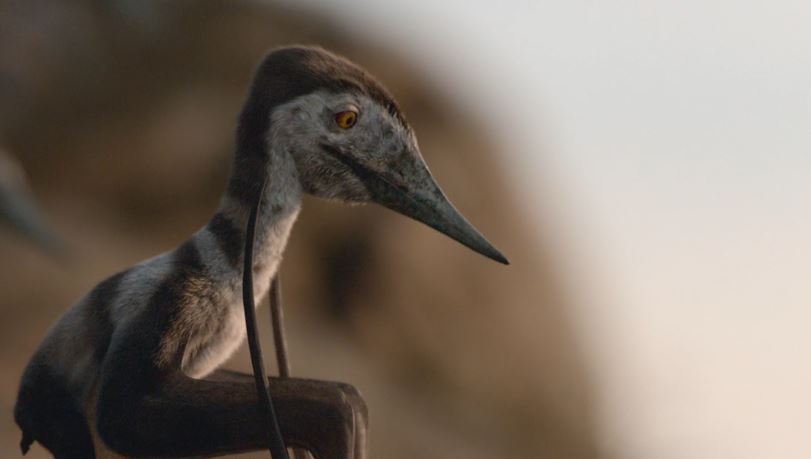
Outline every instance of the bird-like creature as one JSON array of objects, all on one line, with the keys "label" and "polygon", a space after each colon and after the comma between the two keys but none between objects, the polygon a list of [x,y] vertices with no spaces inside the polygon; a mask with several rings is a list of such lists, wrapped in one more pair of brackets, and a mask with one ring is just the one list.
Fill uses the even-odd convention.
[{"label": "bird-like creature", "polygon": [[[421,156],[414,133],[389,92],[364,70],[343,58],[316,47],[290,47],[273,50],[260,65],[239,119],[232,175],[214,218],[178,247],[105,279],[65,313],[48,333],[23,373],[14,416],[23,433],[23,453],[36,440],[58,458],[95,458],[94,441],[101,440],[109,448],[125,456],[177,457],[234,453],[265,448],[267,429],[251,376],[218,369],[245,339],[241,294],[246,228],[253,206],[261,196],[263,204],[256,219],[253,267],[255,296],[265,295],[277,270],[304,194],[350,203],[375,202],[431,226],[485,256],[506,264],[508,260],[460,215],[438,187]],[[272,378],[269,384],[284,439],[288,445],[311,451],[318,459],[356,459],[364,456],[367,418],[366,406],[358,391],[348,384],[323,381]]]}]

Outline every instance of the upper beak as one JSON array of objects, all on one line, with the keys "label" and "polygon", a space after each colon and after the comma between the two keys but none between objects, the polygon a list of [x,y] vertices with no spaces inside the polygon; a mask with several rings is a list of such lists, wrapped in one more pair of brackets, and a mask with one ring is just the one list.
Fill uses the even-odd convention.
[{"label": "upper beak", "polygon": [[424,175],[415,187],[401,187],[391,183],[382,176],[376,182],[373,198],[376,202],[411,218],[421,222],[448,236],[475,251],[489,258],[505,265],[509,264],[507,258],[488,241],[451,203],[431,175],[426,167]]},{"label": "upper beak", "polygon": [[333,150],[336,157],[352,169],[362,181],[371,195],[373,201],[397,212],[423,223],[452,238],[471,249],[489,258],[505,265],[509,264],[507,258],[498,250],[471,224],[461,214],[451,203],[437,184],[418,151],[405,151],[384,171],[376,171],[359,163],[347,155]]}]

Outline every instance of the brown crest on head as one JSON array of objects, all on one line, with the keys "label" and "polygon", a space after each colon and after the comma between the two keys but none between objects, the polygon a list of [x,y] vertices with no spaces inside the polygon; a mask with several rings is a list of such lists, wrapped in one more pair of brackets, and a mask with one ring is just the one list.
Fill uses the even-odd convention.
[{"label": "brown crest on head", "polygon": [[[256,203],[267,173],[269,141],[280,147],[280,154],[291,153],[303,191],[317,196],[349,202],[374,202],[428,225],[487,257],[503,263],[508,261],[453,206],[437,184],[422,157],[413,134],[393,98],[384,87],[367,72],[349,61],[319,48],[309,47],[291,47],[272,51],[260,65],[240,118],[234,171],[229,188],[229,194],[248,204]],[[351,123],[336,122],[348,109],[351,113]]]},{"label": "brown crest on head", "polygon": [[266,137],[270,127],[270,114],[274,108],[301,96],[321,90],[336,92],[354,91],[367,95],[384,107],[406,127],[407,123],[397,103],[383,85],[363,69],[345,58],[318,47],[304,46],[295,46],[276,49],[270,52],[258,67],[246,102],[240,116],[237,134],[237,148],[234,173],[229,186],[229,193],[248,204],[255,199],[262,181],[261,171],[266,160]]}]

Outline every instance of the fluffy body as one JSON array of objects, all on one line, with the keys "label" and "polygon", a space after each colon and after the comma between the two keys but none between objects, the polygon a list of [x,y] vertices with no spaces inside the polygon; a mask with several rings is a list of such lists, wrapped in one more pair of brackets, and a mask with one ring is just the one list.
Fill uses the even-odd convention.
[{"label": "fluffy body", "polygon": [[[198,379],[208,376],[227,360],[244,341],[245,333],[242,299],[242,248],[251,206],[237,195],[226,193],[217,212],[211,221],[174,250],[156,256],[105,280],[68,310],[54,325],[33,357],[23,377],[17,409],[18,422],[30,437],[48,443],[47,429],[64,429],[32,418],[27,408],[49,398],[42,395],[60,385],[59,409],[86,427],[68,430],[66,434],[84,438],[78,430],[94,430],[86,422],[97,418],[98,403],[110,360],[124,357],[109,353],[117,335],[149,327],[158,337],[135,351],[147,356],[151,369],[165,374],[178,367],[188,377]],[[395,119],[370,98],[361,94],[346,95],[321,91],[296,98],[274,109],[267,139],[268,158],[265,164],[267,179],[256,229],[254,264],[254,296],[260,299],[267,294],[270,280],[277,271],[290,233],[300,209],[304,191],[320,197],[354,203],[365,202],[370,198],[363,184],[332,158],[324,158],[319,145],[327,141],[346,149],[379,142],[394,145],[394,129],[390,128],[381,136],[362,134],[350,139],[332,127],[329,118],[333,111],[348,106],[358,107],[365,111],[359,122],[371,126],[384,120],[393,123]],[[154,300],[166,296],[166,289],[171,290],[171,302]]]},{"label": "fluffy body", "polygon": [[[293,47],[272,51],[259,67],[240,118],[232,174],[218,210],[210,222],[176,248],[106,279],[65,313],[51,329],[24,371],[14,415],[23,432],[22,452],[37,440],[58,458],[93,458],[100,438],[106,446],[129,457],[215,455],[263,448],[266,439],[265,414],[258,404],[252,378],[218,370],[244,340],[242,289],[243,250],[250,209],[261,196],[254,246],[254,297],[264,297],[277,270],[304,193],[348,203],[376,202],[430,225],[491,258],[507,262],[451,205],[432,178],[418,150],[416,138],[388,92],[367,73],[347,60],[317,48]],[[313,450],[320,459],[362,458],[365,452],[366,407],[355,388],[330,381],[274,380],[270,386],[286,442]],[[357,114],[357,122],[349,129],[336,124],[335,114],[350,110]]]}]

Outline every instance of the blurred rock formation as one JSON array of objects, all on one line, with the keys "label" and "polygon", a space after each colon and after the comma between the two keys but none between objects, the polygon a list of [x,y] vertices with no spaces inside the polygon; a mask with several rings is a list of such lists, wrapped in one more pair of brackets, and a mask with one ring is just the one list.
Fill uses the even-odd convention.
[{"label": "blurred rock formation", "polygon": [[[350,208],[308,199],[292,238],[283,271],[294,375],[351,381],[367,395],[372,415],[371,453],[374,458],[597,458],[587,376],[567,312],[567,297],[556,278],[554,249],[544,245],[544,235],[531,232],[524,214],[532,204],[518,200],[496,147],[481,126],[475,125],[421,80],[419,69],[312,11],[283,8],[262,2],[78,0],[74,2],[7,0],[0,3],[0,141],[19,157],[45,210],[70,247],[71,259],[56,262],[5,232],[0,233],[0,340],[0,405],[10,414],[22,368],[52,322],[72,302],[109,273],[173,247],[209,219],[226,182],[237,114],[256,64],[269,47],[294,43],[316,43],[351,57],[381,78],[397,97],[415,128],[428,163],[454,203],[513,261],[504,268],[415,223],[377,207]],[[0,449],[4,457],[16,457],[19,432],[8,415],[0,423]],[[231,366],[249,369],[244,349]],[[47,457],[40,447],[28,457]]]}]

